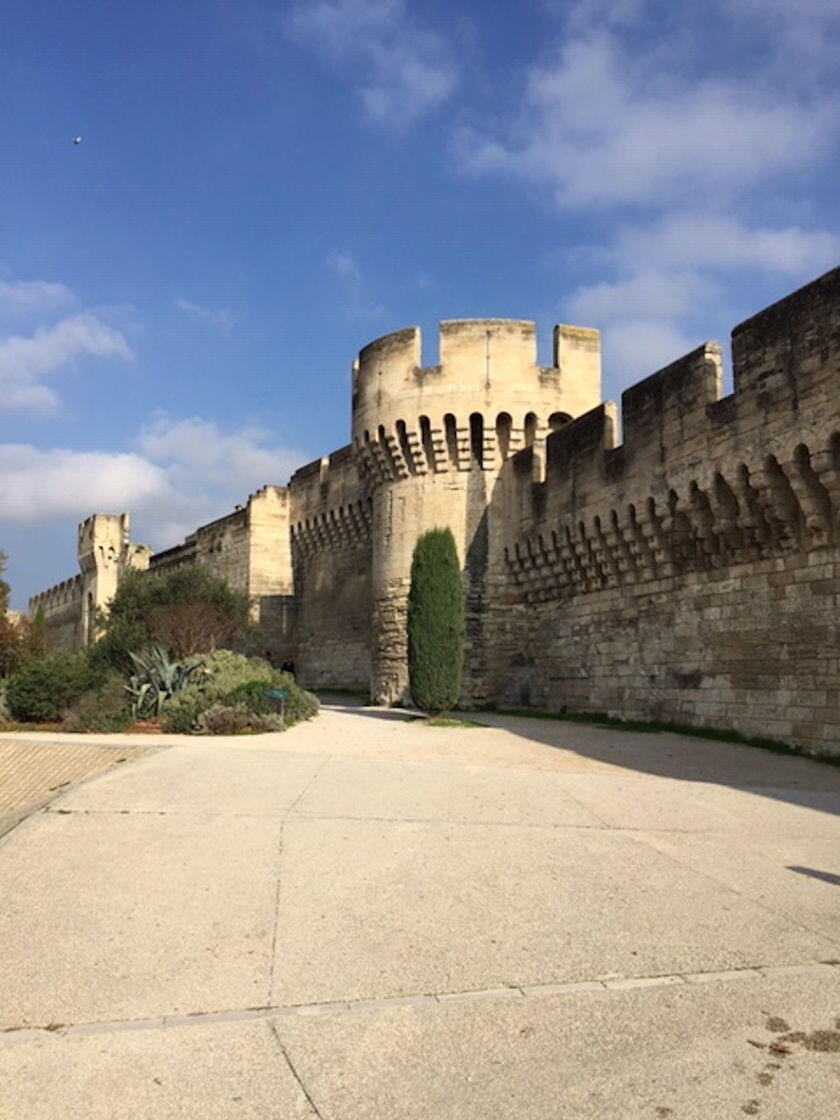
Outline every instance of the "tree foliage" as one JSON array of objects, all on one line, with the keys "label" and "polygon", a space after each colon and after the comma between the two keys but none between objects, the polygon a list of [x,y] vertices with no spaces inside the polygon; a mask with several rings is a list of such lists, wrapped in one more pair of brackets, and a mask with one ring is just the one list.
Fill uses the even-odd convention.
[{"label": "tree foliage", "polygon": [[[8,583],[0,578],[0,678],[7,677],[28,661],[44,655],[46,649],[43,610],[40,606],[32,619],[21,618],[9,612],[9,603],[10,589]],[[7,555],[0,550],[0,576],[6,568]]]},{"label": "tree foliage", "polygon": [[10,593],[10,586],[2,577],[6,569],[8,561],[7,555],[2,551],[0,551],[0,615],[5,616],[6,611],[8,610]]},{"label": "tree foliage", "polygon": [[419,538],[413,554],[408,609],[408,658],[410,689],[415,704],[428,714],[438,714],[454,707],[460,696],[464,633],[464,593],[455,542],[450,529],[434,529]]},{"label": "tree foliage", "polygon": [[129,572],[123,577],[105,615],[99,619],[102,636],[89,652],[93,660],[128,674],[133,669],[129,655],[154,641],[160,641],[178,657],[211,651],[245,630],[248,624],[249,602],[247,595],[231,590],[223,580],[200,566],[183,566],[164,573]]}]

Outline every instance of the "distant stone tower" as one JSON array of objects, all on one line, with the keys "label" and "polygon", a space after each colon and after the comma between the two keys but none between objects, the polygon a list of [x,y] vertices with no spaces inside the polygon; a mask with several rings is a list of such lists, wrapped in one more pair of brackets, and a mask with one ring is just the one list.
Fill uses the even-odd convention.
[{"label": "distant stone tower", "polygon": [[77,555],[81,570],[82,586],[81,621],[81,645],[87,645],[96,637],[95,620],[96,611],[104,608],[116,592],[119,580],[128,568],[148,569],[151,550],[145,546],[133,544],[130,540],[130,517],[127,512],[118,515],[96,514],[90,517],[79,526]]},{"label": "distant stone tower", "polygon": [[481,703],[486,675],[483,671],[485,609],[501,559],[500,537],[492,497],[503,461],[524,447],[533,446],[534,481],[540,481],[546,434],[601,403],[600,335],[594,330],[565,326],[554,328],[554,365],[538,366],[535,324],[528,320],[450,320],[441,324],[439,366],[421,367],[421,331],[414,327],[380,338],[361,351],[353,373],[352,436],[364,481],[372,497],[372,600],[371,671],[373,700],[384,704],[407,698],[406,613],[412,554],[419,534],[434,527],[448,527],[453,531],[464,571],[467,612],[467,659],[463,698]]}]

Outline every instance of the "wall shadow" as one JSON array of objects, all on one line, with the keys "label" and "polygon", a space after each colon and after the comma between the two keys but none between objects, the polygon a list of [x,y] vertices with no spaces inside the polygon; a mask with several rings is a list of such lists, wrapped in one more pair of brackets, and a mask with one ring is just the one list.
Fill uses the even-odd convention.
[{"label": "wall shadow", "polygon": [[824,812],[840,815],[840,767],[802,756],[783,754],[758,747],[715,739],[704,739],[668,731],[630,731],[574,721],[481,711],[467,714],[483,725],[503,729],[530,741],[573,753],[583,758],[638,773],[681,781],[721,785]]}]

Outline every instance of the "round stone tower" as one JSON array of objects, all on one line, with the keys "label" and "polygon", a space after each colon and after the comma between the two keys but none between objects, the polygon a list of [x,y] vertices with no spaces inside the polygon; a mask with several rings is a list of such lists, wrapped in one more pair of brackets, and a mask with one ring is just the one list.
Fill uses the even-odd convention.
[{"label": "round stone tower", "polygon": [[497,476],[505,461],[524,447],[534,447],[535,482],[539,480],[540,454],[547,433],[600,403],[600,338],[597,331],[560,325],[554,330],[554,365],[538,366],[535,324],[527,320],[448,320],[441,324],[439,365],[421,367],[421,330],[412,327],[380,338],[361,351],[353,373],[352,439],[373,504],[372,600],[372,696],[379,703],[395,703],[407,699],[406,610],[412,555],[418,537],[430,528],[449,527],[454,534],[464,574],[467,609],[467,645],[463,698],[477,703],[482,699],[483,621],[498,553],[493,497]]}]

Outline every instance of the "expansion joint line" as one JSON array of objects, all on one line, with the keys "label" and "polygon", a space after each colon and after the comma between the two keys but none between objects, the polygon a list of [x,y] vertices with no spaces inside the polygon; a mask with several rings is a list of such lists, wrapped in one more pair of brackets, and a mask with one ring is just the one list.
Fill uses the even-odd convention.
[{"label": "expansion joint line", "polygon": [[275,1023],[271,1021],[270,1028],[271,1032],[284,1059],[291,1073],[308,1103],[318,1120],[324,1120],[323,1115],[316,1104],[293,1063],[280,1037]]}]

